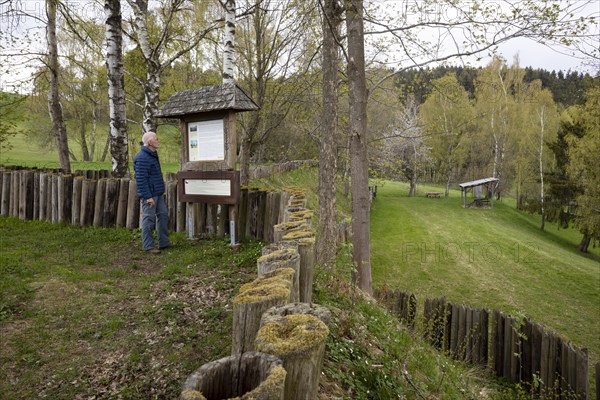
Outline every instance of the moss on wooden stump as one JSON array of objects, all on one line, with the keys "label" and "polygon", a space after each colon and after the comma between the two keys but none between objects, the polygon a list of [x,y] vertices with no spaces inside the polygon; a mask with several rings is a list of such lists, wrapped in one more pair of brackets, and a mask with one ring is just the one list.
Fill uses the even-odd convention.
[{"label": "moss on wooden stump", "polygon": [[179,400],[210,400],[214,399],[241,400],[283,400],[286,372],[282,365],[282,361],[278,357],[264,353],[252,352],[245,353],[223,358],[206,364],[189,376],[184,385]]},{"label": "moss on wooden stump", "polygon": [[243,285],[240,289],[240,293],[234,298],[233,323],[232,354],[236,354],[254,350],[254,340],[260,324],[260,318],[265,311],[273,306],[286,304],[290,301],[291,287],[292,283],[288,280],[278,276],[262,279],[258,279],[248,284]]},{"label": "moss on wooden stump", "polygon": [[288,233],[283,238],[283,242],[292,242],[298,244],[298,252],[300,256],[299,289],[299,298],[300,302],[310,303],[312,300],[312,292],[314,268],[316,262],[315,245],[315,231],[308,229],[303,230],[299,230]]},{"label": "moss on wooden stump", "polygon": [[298,230],[305,230],[310,228],[304,221],[295,221],[293,222],[286,222],[278,224],[273,227],[273,232],[274,242],[278,242],[282,240],[285,235]]},{"label": "moss on wooden stump", "polygon": [[282,268],[290,268],[295,271],[292,282],[290,301],[293,302],[299,301],[299,284],[300,256],[298,251],[292,248],[284,248],[279,250],[276,250],[266,255],[262,256],[257,260],[258,276],[262,277],[275,270]]},{"label": "moss on wooden stump", "polygon": [[262,248],[262,256],[267,255],[273,252],[286,249],[292,249],[296,251],[298,250],[298,246],[297,243],[293,242],[287,242],[277,241],[279,242],[272,243],[267,245]]},{"label": "moss on wooden stump", "polygon": [[318,318],[312,315],[301,315],[295,314],[275,318],[261,327],[256,338],[256,348],[263,352],[272,354],[282,359],[283,365],[287,372],[285,387],[285,400],[309,400],[316,399],[319,385],[319,379],[324,355],[326,339],[329,333],[327,326]]},{"label": "moss on wooden stump", "polygon": [[297,303],[290,303],[280,306],[273,307],[265,312],[262,316],[261,321],[261,327],[270,322],[277,321],[279,318],[290,315],[311,315],[316,317],[326,325],[328,325],[331,319],[331,313],[329,309],[323,306],[312,303],[313,304],[295,302]]}]

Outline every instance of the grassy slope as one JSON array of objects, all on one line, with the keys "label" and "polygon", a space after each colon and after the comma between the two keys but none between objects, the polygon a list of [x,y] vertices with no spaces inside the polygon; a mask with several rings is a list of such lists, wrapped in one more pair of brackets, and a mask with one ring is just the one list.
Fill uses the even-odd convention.
[{"label": "grassy slope", "polygon": [[[421,298],[427,297],[446,296],[449,300],[476,306],[501,309],[507,312],[521,312],[570,339],[579,346],[590,348],[592,360],[598,360],[600,353],[600,258],[598,249],[593,249],[590,255],[582,255],[574,248],[580,237],[575,230],[557,230],[555,224],[548,224],[545,232],[539,231],[539,217],[518,212],[510,202],[499,203],[492,209],[462,209],[459,192],[452,192],[449,199],[428,199],[422,195],[408,199],[406,186],[398,183],[386,182],[379,192],[373,207],[371,228],[373,277],[375,286],[399,287],[413,291]],[[421,187],[422,192],[436,189]]]}]

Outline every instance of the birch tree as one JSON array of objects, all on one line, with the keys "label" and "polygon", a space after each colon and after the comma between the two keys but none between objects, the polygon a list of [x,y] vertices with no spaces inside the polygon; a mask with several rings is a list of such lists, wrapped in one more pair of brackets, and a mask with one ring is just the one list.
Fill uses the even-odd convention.
[{"label": "birch tree", "polygon": [[236,4],[234,0],[226,0],[223,5],[225,12],[224,46],[223,57],[223,83],[235,83],[234,67],[235,63],[235,24],[236,18],[235,14]]},{"label": "birch tree", "polygon": [[57,0],[47,0],[46,3],[47,28],[46,29],[48,50],[46,63],[49,70],[50,80],[48,94],[48,106],[49,112],[52,122],[52,127],[55,138],[61,169],[65,172],[69,173],[71,169],[67,130],[64,118],[62,106],[60,100],[59,86],[60,72],[60,66],[58,56],[57,29]]},{"label": "birch tree", "polygon": [[117,177],[129,176],[127,123],[126,116],[126,100],[123,61],[123,42],[121,5],[120,0],[106,0],[104,5],[106,16],[106,62],[108,81],[108,89],[110,121],[109,129],[110,147],[113,174]]},{"label": "birch tree", "polygon": [[150,9],[148,0],[126,0],[132,10],[132,16],[129,21],[130,30],[126,33],[133,41],[145,61],[146,75],[144,82],[144,104],[142,126],[143,132],[156,131],[157,127],[156,116],[158,109],[161,73],[182,55],[190,51],[220,25],[216,19],[210,22],[206,20],[213,2],[192,2],[184,0],[161,1],[158,7],[154,10]]}]

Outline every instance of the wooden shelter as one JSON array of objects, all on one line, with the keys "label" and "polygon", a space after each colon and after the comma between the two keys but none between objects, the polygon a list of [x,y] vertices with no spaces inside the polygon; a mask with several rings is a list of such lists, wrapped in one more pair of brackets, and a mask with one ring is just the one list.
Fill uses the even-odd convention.
[{"label": "wooden shelter", "polygon": [[[494,190],[499,179],[491,177],[490,178],[486,178],[459,184],[461,188],[461,198],[463,203],[463,207],[467,207],[467,194],[470,188],[472,190],[474,199],[469,205],[482,206],[488,202],[493,207]],[[486,195],[483,197],[483,188],[486,188]]]}]

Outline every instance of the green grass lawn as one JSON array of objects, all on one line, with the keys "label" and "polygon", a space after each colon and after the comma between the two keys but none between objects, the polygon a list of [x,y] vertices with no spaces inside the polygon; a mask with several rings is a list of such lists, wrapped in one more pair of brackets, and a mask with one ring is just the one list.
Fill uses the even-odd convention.
[{"label": "green grass lawn", "polygon": [[408,186],[394,182],[386,182],[379,190],[372,209],[371,228],[372,263],[374,286],[406,289],[416,293],[421,302],[426,297],[446,296],[448,300],[473,306],[499,309],[511,313],[522,313],[574,342],[577,346],[589,348],[591,358],[595,363],[600,357],[600,253],[596,247],[588,254],[580,254],[575,247],[581,237],[576,230],[558,230],[555,224],[546,224],[545,233],[539,230],[540,217],[517,211],[510,199],[497,203],[493,209],[464,209],[458,191],[452,191],[448,199],[425,198],[424,193],[441,189],[421,186],[419,196],[412,198],[407,197]]}]

